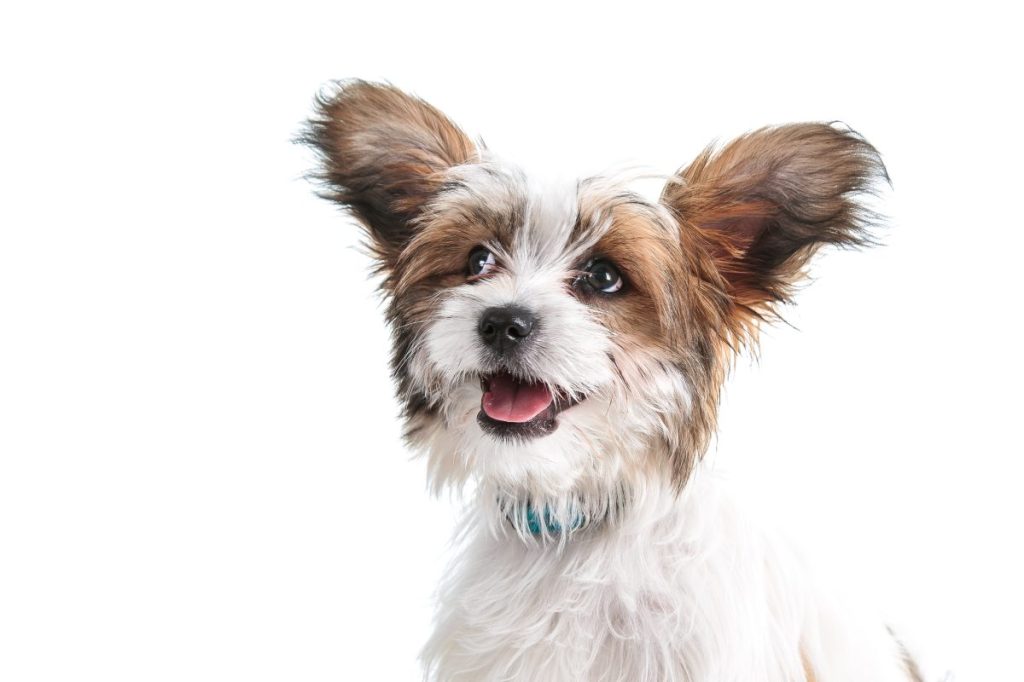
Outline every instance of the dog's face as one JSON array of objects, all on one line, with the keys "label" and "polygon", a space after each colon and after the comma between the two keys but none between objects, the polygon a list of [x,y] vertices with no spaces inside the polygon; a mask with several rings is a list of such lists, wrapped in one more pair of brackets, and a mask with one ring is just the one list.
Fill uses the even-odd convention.
[{"label": "dog's face", "polygon": [[517,169],[499,162],[432,107],[389,86],[352,81],[322,100],[305,139],[321,152],[327,196],[351,210],[364,225],[384,279],[394,337],[393,369],[405,407],[408,439],[428,451],[436,484],[461,483],[472,477],[520,497],[559,497],[582,489],[615,490],[628,483],[654,477],[683,484],[713,430],[720,386],[733,351],[754,338],[758,321],[787,296],[808,257],[822,243],[859,244],[869,216],[853,199],[885,171],[873,148],[856,135],[822,123],[767,128],[703,154],[667,184],[659,202],[646,201],[613,178],[589,178],[565,187],[538,186]]},{"label": "dog's face", "polygon": [[625,468],[641,467],[652,444],[667,449],[689,409],[693,391],[688,374],[707,370],[687,361],[699,348],[685,332],[699,327],[691,307],[683,304],[700,286],[681,247],[677,223],[663,206],[648,203],[615,184],[596,179],[561,188],[535,188],[520,172],[483,159],[447,172],[444,187],[424,209],[412,238],[396,262],[391,307],[398,344],[396,368],[407,396],[415,396],[417,404],[410,416],[414,437],[427,443],[444,474],[463,477],[472,472],[508,487],[525,484],[551,492],[577,484],[582,475],[611,480]]}]

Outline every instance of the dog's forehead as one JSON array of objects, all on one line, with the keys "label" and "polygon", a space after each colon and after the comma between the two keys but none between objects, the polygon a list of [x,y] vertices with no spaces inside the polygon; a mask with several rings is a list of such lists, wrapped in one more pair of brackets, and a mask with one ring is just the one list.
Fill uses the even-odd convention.
[{"label": "dog's forehead", "polygon": [[581,180],[537,177],[528,175],[518,168],[498,162],[487,162],[454,168],[441,207],[468,214],[493,235],[494,244],[511,268],[531,266],[574,266],[613,228],[615,207],[630,203],[651,207],[629,191],[624,181],[616,177],[597,177]]}]

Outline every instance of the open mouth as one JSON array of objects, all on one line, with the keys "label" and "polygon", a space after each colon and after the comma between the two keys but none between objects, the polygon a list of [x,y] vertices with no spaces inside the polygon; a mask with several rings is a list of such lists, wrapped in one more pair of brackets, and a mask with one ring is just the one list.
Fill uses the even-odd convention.
[{"label": "open mouth", "polygon": [[562,391],[553,391],[543,383],[520,379],[504,372],[481,377],[482,398],[478,421],[484,431],[503,438],[527,439],[550,434],[557,428],[557,417],[559,413],[580,402]]}]

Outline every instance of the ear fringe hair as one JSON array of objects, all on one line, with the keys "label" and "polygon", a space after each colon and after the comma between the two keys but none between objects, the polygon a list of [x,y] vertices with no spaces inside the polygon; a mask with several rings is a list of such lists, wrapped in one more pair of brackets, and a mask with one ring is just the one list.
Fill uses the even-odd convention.
[{"label": "ear fringe hair", "polygon": [[478,150],[464,132],[433,106],[390,85],[354,79],[334,82],[315,97],[313,114],[295,141],[315,150],[320,166],[307,177],[320,186],[319,195],[343,207],[364,226],[368,239],[368,246],[378,261],[380,270],[389,269],[411,236],[414,221],[431,196],[441,189],[445,172],[452,167],[478,158]]},{"label": "ear fringe hair", "polygon": [[880,181],[892,184],[878,151],[856,132],[841,123],[832,122],[767,127],[742,136],[721,147],[710,145],[665,188],[662,200],[676,211],[677,217],[697,230],[700,243],[713,260],[719,276],[709,283],[727,294],[734,314],[728,337],[741,346],[754,344],[760,322],[779,318],[778,306],[791,302],[795,288],[805,278],[807,262],[824,244],[853,249],[877,244],[872,231],[884,223],[882,216],[870,209],[864,199],[877,194]]}]

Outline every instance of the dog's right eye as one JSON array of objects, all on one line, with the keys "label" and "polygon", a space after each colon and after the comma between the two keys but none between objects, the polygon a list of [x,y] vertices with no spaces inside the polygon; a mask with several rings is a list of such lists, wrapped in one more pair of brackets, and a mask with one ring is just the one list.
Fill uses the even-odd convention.
[{"label": "dog's right eye", "polygon": [[485,275],[492,271],[497,263],[494,254],[484,247],[478,247],[471,252],[468,265],[469,273],[472,276],[480,276]]}]

